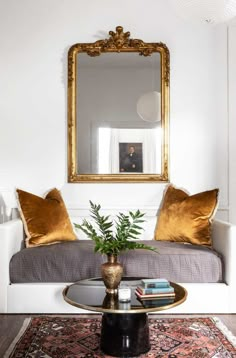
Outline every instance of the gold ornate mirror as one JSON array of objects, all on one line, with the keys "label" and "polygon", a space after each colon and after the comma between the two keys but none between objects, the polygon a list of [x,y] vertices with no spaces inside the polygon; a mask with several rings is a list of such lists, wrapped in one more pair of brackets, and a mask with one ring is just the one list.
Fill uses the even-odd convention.
[{"label": "gold ornate mirror", "polygon": [[68,182],[159,182],[168,181],[168,165],[169,159],[168,136],[169,108],[169,50],[163,43],[146,43],[138,39],[130,39],[130,32],[123,32],[123,27],[117,26],[116,32],[110,31],[108,39],[96,41],[95,43],[79,43],[71,46],[68,55]]}]

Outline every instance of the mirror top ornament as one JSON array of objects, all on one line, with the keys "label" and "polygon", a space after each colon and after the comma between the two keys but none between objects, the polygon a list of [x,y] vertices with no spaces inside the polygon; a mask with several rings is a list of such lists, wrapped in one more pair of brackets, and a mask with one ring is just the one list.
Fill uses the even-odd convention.
[{"label": "mirror top ornament", "polygon": [[72,183],[93,182],[169,182],[169,90],[170,68],[169,50],[166,45],[160,42],[156,43],[147,43],[139,39],[130,39],[130,32],[124,32],[122,26],[117,26],[115,32],[109,30],[109,38],[90,43],[80,43],[72,45],[68,53],[68,181]]}]

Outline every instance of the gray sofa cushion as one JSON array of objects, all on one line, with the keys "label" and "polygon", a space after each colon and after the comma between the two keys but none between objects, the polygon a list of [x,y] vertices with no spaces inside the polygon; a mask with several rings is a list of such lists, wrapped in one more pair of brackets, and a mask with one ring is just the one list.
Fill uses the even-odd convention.
[{"label": "gray sofa cushion", "polygon": [[[132,250],[125,252],[119,256],[119,261],[124,265],[124,275],[128,276],[145,277],[164,277],[171,281],[178,282],[189,282],[193,283],[214,282],[222,282],[223,278],[223,265],[220,256],[215,252],[206,247],[169,242],[152,241],[139,241],[157,247],[159,254],[146,250]],[[11,283],[52,282],[73,282],[83,279],[100,276],[100,267],[101,263],[106,262],[106,257],[99,254],[95,254],[93,250],[94,246],[93,241],[85,240],[78,240],[80,241],[69,242],[46,246],[31,248],[25,248],[13,256],[10,263],[10,277]]]}]

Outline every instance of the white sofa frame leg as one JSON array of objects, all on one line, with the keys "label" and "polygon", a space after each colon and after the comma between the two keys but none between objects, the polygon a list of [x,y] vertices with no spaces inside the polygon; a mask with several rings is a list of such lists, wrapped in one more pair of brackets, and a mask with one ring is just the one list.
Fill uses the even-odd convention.
[{"label": "white sofa frame leg", "polygon": [[24,234],[22,222],[20,219],[15,219],[0,225],[0,313],[8,313],[8,299],[7,290],[10,283],[9,270],[9,264],[12,256],[21,249],[22,242],[24,238]]}]

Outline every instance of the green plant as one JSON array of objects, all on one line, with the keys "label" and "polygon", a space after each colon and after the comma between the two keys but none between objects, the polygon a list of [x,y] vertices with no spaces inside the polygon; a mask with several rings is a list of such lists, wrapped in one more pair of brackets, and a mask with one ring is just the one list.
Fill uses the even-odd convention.
[{"label": "green plant", "polygon": [[[81,230],[91,239],[95,242],[95,246],[94,251],[102,254],[111,255],[118,255],[122,251],[133,249],[145,249],[157,252],[156,248],[131,240],[137,239],[143,229],[140,224],[144,222],[143,217],[145,214],[140,212],[138,209],[135,213],[130,211],[127,215],[120,213],[116,217],[115,223],[114,223],[110,220],[110,216],[102,216],[100,213],[101,206],[94,204],[90,201],[91,210],[91,217],[94,219],[97,226],[95,230],[94,226],[90,222],[84,219],[81,225],[79,224],[74,224],[76,228]],[[112,227],[115,224],[115,230],[113,233]]]}]

